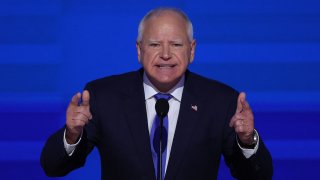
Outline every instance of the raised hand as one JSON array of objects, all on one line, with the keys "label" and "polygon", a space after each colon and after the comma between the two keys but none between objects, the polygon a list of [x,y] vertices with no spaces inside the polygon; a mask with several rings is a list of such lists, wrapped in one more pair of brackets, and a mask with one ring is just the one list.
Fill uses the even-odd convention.
[{"label": "raised hand", "polygon": [[90,107],[89,103],[90,97],[89,93],[86,89],[82,94],[79,92],[73,96],[71,101],[67,109],[66,116],[66,139],[69,144],[74,144],[80,136],[82,132],[84,126],[92,119],[92,115],[90,111]]},{"label": "raised hand", "polygon": [[234,128],[241,143],[248,145],[251,145],[253,141],[254,125],[254,117],[251,109],[247,101],[246,100],[246,94],[243,92],[241,92],[238,97],[237,106],[236,112],[230,121],[229,126]]}]

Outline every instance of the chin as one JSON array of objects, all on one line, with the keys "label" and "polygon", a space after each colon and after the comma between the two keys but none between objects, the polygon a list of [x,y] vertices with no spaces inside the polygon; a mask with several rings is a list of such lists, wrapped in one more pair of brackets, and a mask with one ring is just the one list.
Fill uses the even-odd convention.
[{"label": "chin", "polygon": [[178,83],[179,79],[175,78],[176,79],[169,78],[171,79],[163,79],[158,81],[158,83],[164,85],[162,86],[170,87],[170,89],[177,84],[175,83]]},{"label": "chin", "polygon": [[156,81],[162,84],[171,84],[175,82],[177,78],[169,77],[163,77],[159,78],[156,78]]}]

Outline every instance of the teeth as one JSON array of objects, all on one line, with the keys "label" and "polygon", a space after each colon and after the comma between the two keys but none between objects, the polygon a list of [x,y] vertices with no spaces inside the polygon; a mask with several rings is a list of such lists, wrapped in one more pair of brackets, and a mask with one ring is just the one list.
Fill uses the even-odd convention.
[{"label": "teeth", "polygon": [[157,65],[161,68],[169,68],[173,67],[173,65]]}]

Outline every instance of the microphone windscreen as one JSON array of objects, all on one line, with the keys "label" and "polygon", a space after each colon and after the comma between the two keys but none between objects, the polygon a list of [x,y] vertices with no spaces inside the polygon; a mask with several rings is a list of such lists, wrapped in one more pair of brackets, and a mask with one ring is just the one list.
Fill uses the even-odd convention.
[{"label": "microphone windscreen", "polygon": [[156,112],[159,117],[164,118],[167,114],[169,110],[169,104],[167,100],[163,98],[159,99],[158,99],[156,103],[155,108]]}]

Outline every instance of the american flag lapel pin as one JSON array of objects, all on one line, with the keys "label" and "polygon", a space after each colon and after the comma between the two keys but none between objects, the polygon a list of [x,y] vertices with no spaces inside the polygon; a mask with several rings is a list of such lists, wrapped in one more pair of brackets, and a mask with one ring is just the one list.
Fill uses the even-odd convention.
[{"label": "american flag lapel pin", "polygon": [[195,111],[199,110],[198,109],[197,105],[191,105],[191,108]]}]

